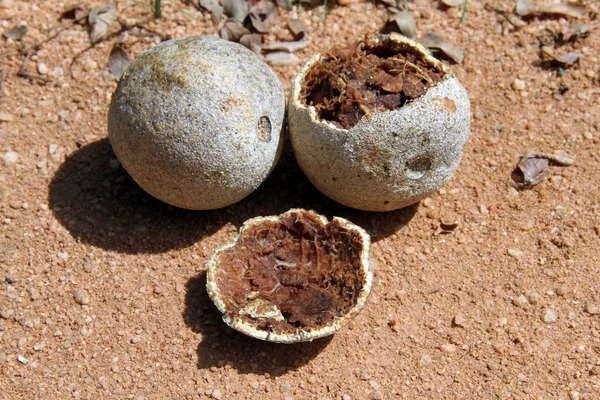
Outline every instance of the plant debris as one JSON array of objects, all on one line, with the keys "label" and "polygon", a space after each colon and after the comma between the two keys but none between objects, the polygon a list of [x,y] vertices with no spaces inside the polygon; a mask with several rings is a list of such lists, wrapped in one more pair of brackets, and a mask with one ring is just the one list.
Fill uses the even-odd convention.
[{"label": "plant debris", "polygon": [[551,162],[560,166],[568,166],[573,165],[574,160],[564,154],[554,154],[535,151],[529,151],[524,155],[522,156],[513,174],[513,179],[519,188],[528,188],[537,185],[549,175],[548,165]]},{"label": "plant debris", "polygon": [[263,50],[268,51],[285,51],[291,53],[298,51],[305,48],[309,45],[309,41],[292,41],[290,42],[276,42],[263,46]]},{"label": "plant debris", "polygon": [[560,42],[567,42],[581,38],[585,38],[595,27],[590,26],[585,24],[575,23],[563,29],[560,33]]},{"label": "plant debris", "polygon": [[115,77],[118,82],[122,75],[125,70],[129,65],[131,61],[127,54],[122,47],[118,46],[114,46],[111,51],[109,57],[109,61],[108,65],[111,72]]},{"label": "plant debris", "polygon": [[398,32],[402,34],[407,37],[412,38],[416,36],[416,25],[414,17],[412,12],[402,11],[390,15],[389,22],[396,25],[398,29]]},{"label": "plant debris", "polygon": [[271,52],[265,55],[265,61],[272,65],[293,65],[298,63],[298,58],[293,54],[286,51],[278,51],[274,52]]},{"label": "plant debris", "polygon": [[218,22],[220,21],[223,15],[224,9],[219,3],[217,0],[200,0],[199,5],[201,7],[210,12],[212,17],[213,21]]},{"label": "plant debris", "polygon": [[459,225],[459,221],[450,221],[452,222],[442,220],[434,233],[435,236],[442,234],[449,234],[456,230],[457,229]]},{"label": "plant debris", "polygon": [[256,53],[260,55],[262,48],[262,35],[258,34],[246,34],[240,38],[239,43]]},{"label": "plant debris", "polygon": [[275,4],[264,0],[262,0],[252,7],[249,14],[252,25],[258,32],[263,33],[267,33],[275,23],[277,21],[279,14],[278,9]]},{"label": "plant debris", "polygon": [[221,4],[223,7],[226,14],[235,19],[241,23],[243,23],[249,13],[248,2],[244,0],[222,0]]},{"label": "plant debris", "polygon": [[541,49],[542,57],[549,59],[564,66],[571,66],[578,62],[582,54],[571,52],[560,55],[555,55],[554,51],[551,47],[547,46],[543,46]]},{"label": "plant debris", "polygon": [[293,18],[288,21],[288,27],[290,31],[294,37],[294,39],[299,40],[303,39],[306,34],[307,28],[305,24],[302,20],[295,18]]},{"label": "plant debris", "polygon": [[438,50],[457,64],[461,64],[464,60],[465,55],[464,50],[458,47],[451,44],[440,34],[433,32],[418,40],[422,45],[430,49]]},{"label": "plant debris", "polygon": [[464,0],[442,0],[442,3],[447,6],[450,7],[456,7],[464,4]]},{"label": "plant debris", "polygon": [[91,42],[96,43],[106,35],[110,26],[115,19],[116,13],[116,7],[112,4],[105,4],[91,9],[88,17],[88,21],[91,27]]},{"label": "plant debris", "polygon": [[29,28],[25,25],[18,25],[7,31],[3,32],[3,36],[4,36],[8,39],[16,40],[20,40],[27,32]]},{"label": "plant debris", "polygon": [[65,19],[76,20],[80,20],[87,16],[88,12],[86,8],[84,3],[75,3],[77,4],[72,4],[65,7],[62,12],[59,19],[61,20]]},{"label": "plant debris", "polygon": [[323,53],[320,60],[312,66],[303,83],[300,98],[307,105],[314,106],[320,118],[329,121],[340,128],[349,129],[358,123],[361,118],[376,111],[394,110],[400,108],[408,102],[420,96],[443,79],[445,73],[422,58],[422,55],[409,45],[391,41],[388,35],[378,35],[370,34],[350,44],[337,46],[330,51]]},{"label": "plant debris", "polygon": [[585,8],[583,7],[567,4],[555,3],[551,3],[538,8],[535,5],[531,4],[529,0],[518,0],[516,7],[516,11],[517,15],[524,17],[547,14],[550,15],[558,15],[567,17],[580,18],[585,12]]},{"label": "plant debris", "polygon": [[243,36],[251,34],[251,32],[238,21],[230,17],[223,26],[221,30],[221,38],[224,39],[235,42],[239,42]]}]

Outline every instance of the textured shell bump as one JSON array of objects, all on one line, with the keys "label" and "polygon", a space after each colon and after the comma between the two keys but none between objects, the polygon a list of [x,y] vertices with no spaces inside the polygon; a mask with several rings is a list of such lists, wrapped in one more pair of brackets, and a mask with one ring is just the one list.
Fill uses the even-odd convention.
[{"label": "textured shell bump", "polygon": [[312,183],[323,193],[332,199],[347,206],[367,211],[387,211],[401,208],[417,202],[442,186],[454,173],[461,159],[464,147],[470,133],[470,103],[466,91],[457,78],[444,64],[432,57],[426,49],[416,42],[396,34],[390,34],[389,40],[411,46],[424,60],[445,73],[444,78],[419,97],[395,110],[375,112],[362,118],[356,125],[349,129],[341,129],[330,122],[319,118],[314,106],[305,104],[301,96],[302,86],[308,72],[323,56],[320,52],[306,62],[293,81],[289,98],[288,121],[291,141],[297,162]]},{"label": "textured shell bump", "polygon": [[258,187],[274,168],[280,154],[282,142],[281,137],[285,115],[285,97],[281,83],[271,69],[255,54],[241,45],[212,37],[189,37],[164,42],[137,57],[124,73],[113,96],[108,116],[108,134],[117,158],[136,182],[151,195],[174,206],[190,209],[212,209],[224,207],[243,199]]}]

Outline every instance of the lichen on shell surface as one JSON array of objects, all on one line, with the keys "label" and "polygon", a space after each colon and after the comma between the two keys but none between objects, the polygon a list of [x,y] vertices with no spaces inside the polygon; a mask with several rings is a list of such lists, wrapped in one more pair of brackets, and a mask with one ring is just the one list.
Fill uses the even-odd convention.
[{"label": "lichen on shell surface", "polygon": [[279,216],[253,218],[245,223],[234,241],[216,251],[209,261],[207,277],[207,291],[215,304],[224,315],[223,320],[231,327],[252,337],[274,342],[289,343],[312,340],[329,335],[348,324],[364,306],[372,286],[372,275],[368,267],[370,240],[368,234],[361,228],[342,218],[334,218],[331,222],[314,212],[300,209],[293,209]]},{"label": "lichen on shell surface", "polygon": [[[317,53],[304,65],[293,81],[288,104],[288,123],[293,150],[299,165],[313,184],[327,196],[349,207],[372,211],[389,211],[413,204],[439,188],[450,178],[458,166],[470,131],[470,103],[466,91],[453,72],[416,42],[396,34],[382,35],[379,42],[382,47],[393,43],[398,49],[409,48],[411,53],[419,56],[423,64],[443,73],[439,81],[427,87],[417,98],[401,101],[396,109],[371,109],[347,130],[334,121],[321,117],[315,104],[311,104],[305,87],[306,79],[313,67],[329,57],[328,53]],[[374,93],[381,93],[380,87]]]},{"label": "lichen on shell surface", "polygon": [[211,209],[224,207],[243,199],[260,185],[274,168],[280,154],[282,143],[281,137],[285,113],[285,99],[282,85],[272,70],[251,51],[238,44],[210,37],[189,37],[165,42],[142,54],[127,68],[113,96],[109,112],[108,125],[110,141],[118,158],[126,170],[141,187],[153,196],[172,205],[190,209]]}]

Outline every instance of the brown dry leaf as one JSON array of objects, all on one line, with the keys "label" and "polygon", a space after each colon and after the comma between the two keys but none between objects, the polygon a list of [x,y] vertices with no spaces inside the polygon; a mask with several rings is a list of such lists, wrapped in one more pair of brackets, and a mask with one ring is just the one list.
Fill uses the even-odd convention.
[{"label": "brown dry leaf", "polygon": [[76,3],[65,7],[62,12],[59,19],[71,19],[78,20],[85,17],[88,13],[84,3]]},{"label": "brown dry leaf", "polygon": [[114,46],[110,52],[108,65],[111,72],[115,77],[118,82],[122,75],[125,70],[129,65],[131,61],[124,49],[119,46]]},{"label": "brown dry leaf", "polygon": [[464,2],[464,0],[442,0],[442,3],[445,5],[449,7],[454,7],[462,5]]},{"label": "brown dry leaf", "polygon": [[221,38],[229,41],[238,42],[242,37],[251,33],[251,32],[238,21],[230,17],[223,26],[221,30]]},{"label": "brown dry leaf", "polygon": [[543,56],[552,60],[564,66],[571,66],[578,62],[581,55],[580,53],[574,53],[572,52],[559,55],[554,54],[554,49],[548,46],[544,46],[541,48],[542,56]]},{"label": "brown dry leaf", "polygon": [[247,16],[249,12],[248,7],[248,2],[244,0],[222,0],[222,5],[226,14],[232,18],[242,23],[243,23]]},{"label": "brown dry leaf", "polygon": [[289,42],[276,42],[263,46],[263,50],[268,51],[284,51],[292,53],[300,50],[305,48],[309,45],[309,41],[291,41]]},{"label": "brown dry leaf", "polygon": [[534,15],[538,13],[538,9],[532,4],[527,0],[519,0],[517,1],[516,10],[516,14],[520,16],[527,16]]},{"label": "brown dry leaf", "polygon": [[450,234],[451,233],[457,229],[460,223],[459,221],[444,221],[442,220],[434,233],[434,235],[446,234]]},{"label": "brown dry leaf", "polygon": [[536,158],[546,159],[555,164],[562,166],[570,166],[574,164],[574,160],[568,156],[567,152],[561,151],[554,153],[547,153],[536,151],[529,151],[521,157],[521,160]]},{"label": "brown dry leaf", "polygon": [[220,21],[223,15],[224,9],[218,2],[217,0],[200,0],[199,5],[206,10],[207,10],[211,13],[212,19],[216,22]]},{"label": "brown dry leaf", "polygon": [[293,18],[288,21],[288,27],[292,34],[293,34],[294,38],[298,40],[303,38],[306,34],[307,28],[305,24],[302,20],[295,18]]},{"label": "brown dry leaf", "polygon": [[390,18],[390,22],[394,22],[397,26],[400,33],[406,37],[413,38],[416,34],[416,25],[414,17],[412,12],[402,11],[392,15]]},{"label": "brown dry leaf", "polygon": [[449,43],[441,34],[435,33],[430,33],[422,38],[418,40],[422,45],[431,49],[435,49],[439,50],[453,61],[458,64],[462,63],[465,57],[464,50],[460,48]]},{"label": "brown dry leaf", "polygon": [[543,14],[554,14],[569,17],[577,18],[582,17],[585,12],[585,8],[573,5],[564,4],[558,3],[552,3],[544,6],[540,7],[539,12]]},{"label": "brown dry leaf", "polygon": [[269,64],[274,65],[290,65],[297,64],[299,60],[294,54],[287,52],[279,51],[281,52],[271,52],[266,55],[265,59]]},{"label": "brown dry leaf", "polygon": [[29,28],[25,25],[18,25],[9,30],[4,32],[3,35],[8,39],[16,40],[20,40],[27,32]]},{"label": "brown dry leaf", "polygon": [[593,26],[577,23],[575,23],[563,29],[561,33],[563,41],[568,41],[576,39],[582,37],[586,37],[594,28]]},{"label": "brown dry leaf", "polygon": [[521,180],[516,182],[519,187],[526,188],[539,184],[543,179],[547,177],[549,173],[548,169],[549,163],[548,159],[542,158],[530,158],[526,159],[521,159],[517,166],[518,175]]},{"label": "brown dry leaf", "polygon": [[262,0],[254,6],[252,8],[249,15],[253,26],[258,32],[263,33],[267,33],[275,23],[277,21],[279,14],[278,9],[273,3],[266,1]]},{"label": "brown dry leaf", "polygon": [[110,26],[114,20],[116,15],[116,7],[112,4],[105,4],[100,6],[92,8],[90,12],[88,17],[88,21],[92,29],[91,32],[91,42],[94,43],[98,41],[104,37],[107,33]]},{"label": "brown dry leaf", "polygon": [[240,38],[239,43],[256,53],[260,55],[262,48],[262,34],[246,34]]}]

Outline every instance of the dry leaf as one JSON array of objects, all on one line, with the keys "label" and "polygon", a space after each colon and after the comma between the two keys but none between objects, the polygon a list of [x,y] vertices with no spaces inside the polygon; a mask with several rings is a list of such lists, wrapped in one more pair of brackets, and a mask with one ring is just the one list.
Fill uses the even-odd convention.
[{"label": "dry leaf", "polygon": [[238,21],[230,17],[223,26],[221,30],[221,38],[229,41],[238,42],[243,36],[252,33]]},{"label": "dry leaf", "polygon": [[464,0],[442,0],[442,3],[445,5],[449,7],[454,7],[462,5],[464,2]]},{"label": "dry leaf", "polygon": [[221,20],[224,10],[224,8],[219,4],[217,0],[200,0],[199,5],[203,8],[211,12],[212,19],[216,22],[218,22]]},{"label": "dry leaf", "polygon": [[547,46],[543,46],[541,49],[542,55],[543,56],[552,60],[564,66],[571,66],[579,61],[581,55],[578,53],[567,53],[560,55],[554,55],[554,51],[551,47]]},{"label": "dry leaf", "polygon": [[276,0],[277,5],[281,8],[287,11],[291,11],[293,9],[293,5],[291,0]]},{"label": "dry leaf", "polygon": [[9,30],[4,32],[3,34],[7,39],[18,40],[22,38],[27,32],[28,31],[28,27],[24,25],[18,25]]},{"label": "dry leaf", "polygon": [[250,16],[251,22],[253,26],[258,32],[263,33],[267,33],[275,23],[279,17],[278,9],[273,3],[269,2],[263,0],[256,4],[250,11]]},{"label": "dry leaf", "polygon": [[545,14],[554,14],[569,17],[578,18],[582,16],[585,12],[585,8],[577,6],[557,3],[552,3],[541,7],[539,10],[540,13]]},{"label": "dry leaf", "polygon": [[516,10],[516,14],[520,16],[528,16],[537,14],[538,11],[537,8],[533,5],[527,0],[519,0],[517,1]]},{"label": "dry leaf", "polygon": [[247,1],[243,0],[222,0],[222,5],[226,14],[232,18],[242,23],[243,23],[249,13]]},{"label": "dry leaf", "polygon": [[434,235],[446,234],[450,234],[451,233],[457,229],[459,225],[459,221],[450,221],[452,222],[445,221],[441,221],[438,227],[434,233]]},{"label": "dry leaf", "polygon": [[522,159],[517,166],[517,170],[520,175],[520,180],[515,182],[521,187],[524,188],[533,186],[539,184],[543,179],[547,177],[549,173],[548,169],[549,161],[543,158],[530,158],[528,159]]},{"label": "dry leaf", "polygon": [[292,65],[298,63],[298,58],[293,54],[288,52],[284,52],[270,52],[265,56],[265,60],[272,65]]},{"label": "dry leaf", "polygon": [[262,48],[262,35],[258,34],[248,34],[240,37],[239,43],[256,53],[260,55]]},{"label": "dry leaf", "polygon": [[412,38],[416,35],[416,25],[414,17],[412,12],[401,11],[392,15],[390,18],[390,22],[395,22],[398,28],[399,32],[403,35],[407,37]]},{"label": "dry leaf", "polygon": [[284,51],[292,53],[300,50],[305,48],[309,45],[309,41],[292,41],[288,42],[275,42],[267,45],[263,47],[263,50],[268,51]]},{"label": "dry leaf", "polygon": [[431,49],[435,49],[439,50],[457,64],[461,64],[463,61],[465,56],[464,54],[464,50],[451,44],[441,35],[437,33],[431,33],[418,40],[422,45]]},{"label": "dry leaf", "polygon": [[100,6],[92,8],[90,12],[88,17],[88,21],[92,29],[91,32],[91,42],[95,43],[106,35],[110,26],[115,19],[116,11],[114,4],[105,4]]},{"label": "dry leaf", "polygon": [[125,70],[129,65],[131,61],[126,52],[119,46],[114,46],[110,52],[109,61],[108,65],[111,72],[115,77],[118,82],[122,75]]},{"label": "dry leaf", "polygon": [[554,154],[552,153],[547,153],[536,151],[529,151],[521,157],[521,160],[536,158],[546,159],[555,164],[562,166],[570,166],[574,164],[574,160],[568,156],[566,152],[560,151]]},{"label": "dry leaf", "polygon": [[305,24],[302,20],[295,18],[288,20],[288,27],[291,32],[294,36],[294,38],[298,40],[303,38],[306,34],[307,28]]},{"label": "dry leaf", "polygon": [[594,27],[585,24],[575,23],[567,27],[560,33],[562,37],[561,38],[562,41],[567,42],[571,40],[574,40],[580,37],[586,37],[590,31],[594,29]]},{"label": "dry leaf", "polygon": [[71,19],[78,20],[84,18],[88,13],[84,3],[79,3],[75,4],[72,4],[64,8],[61,14],[59,19]]}]

